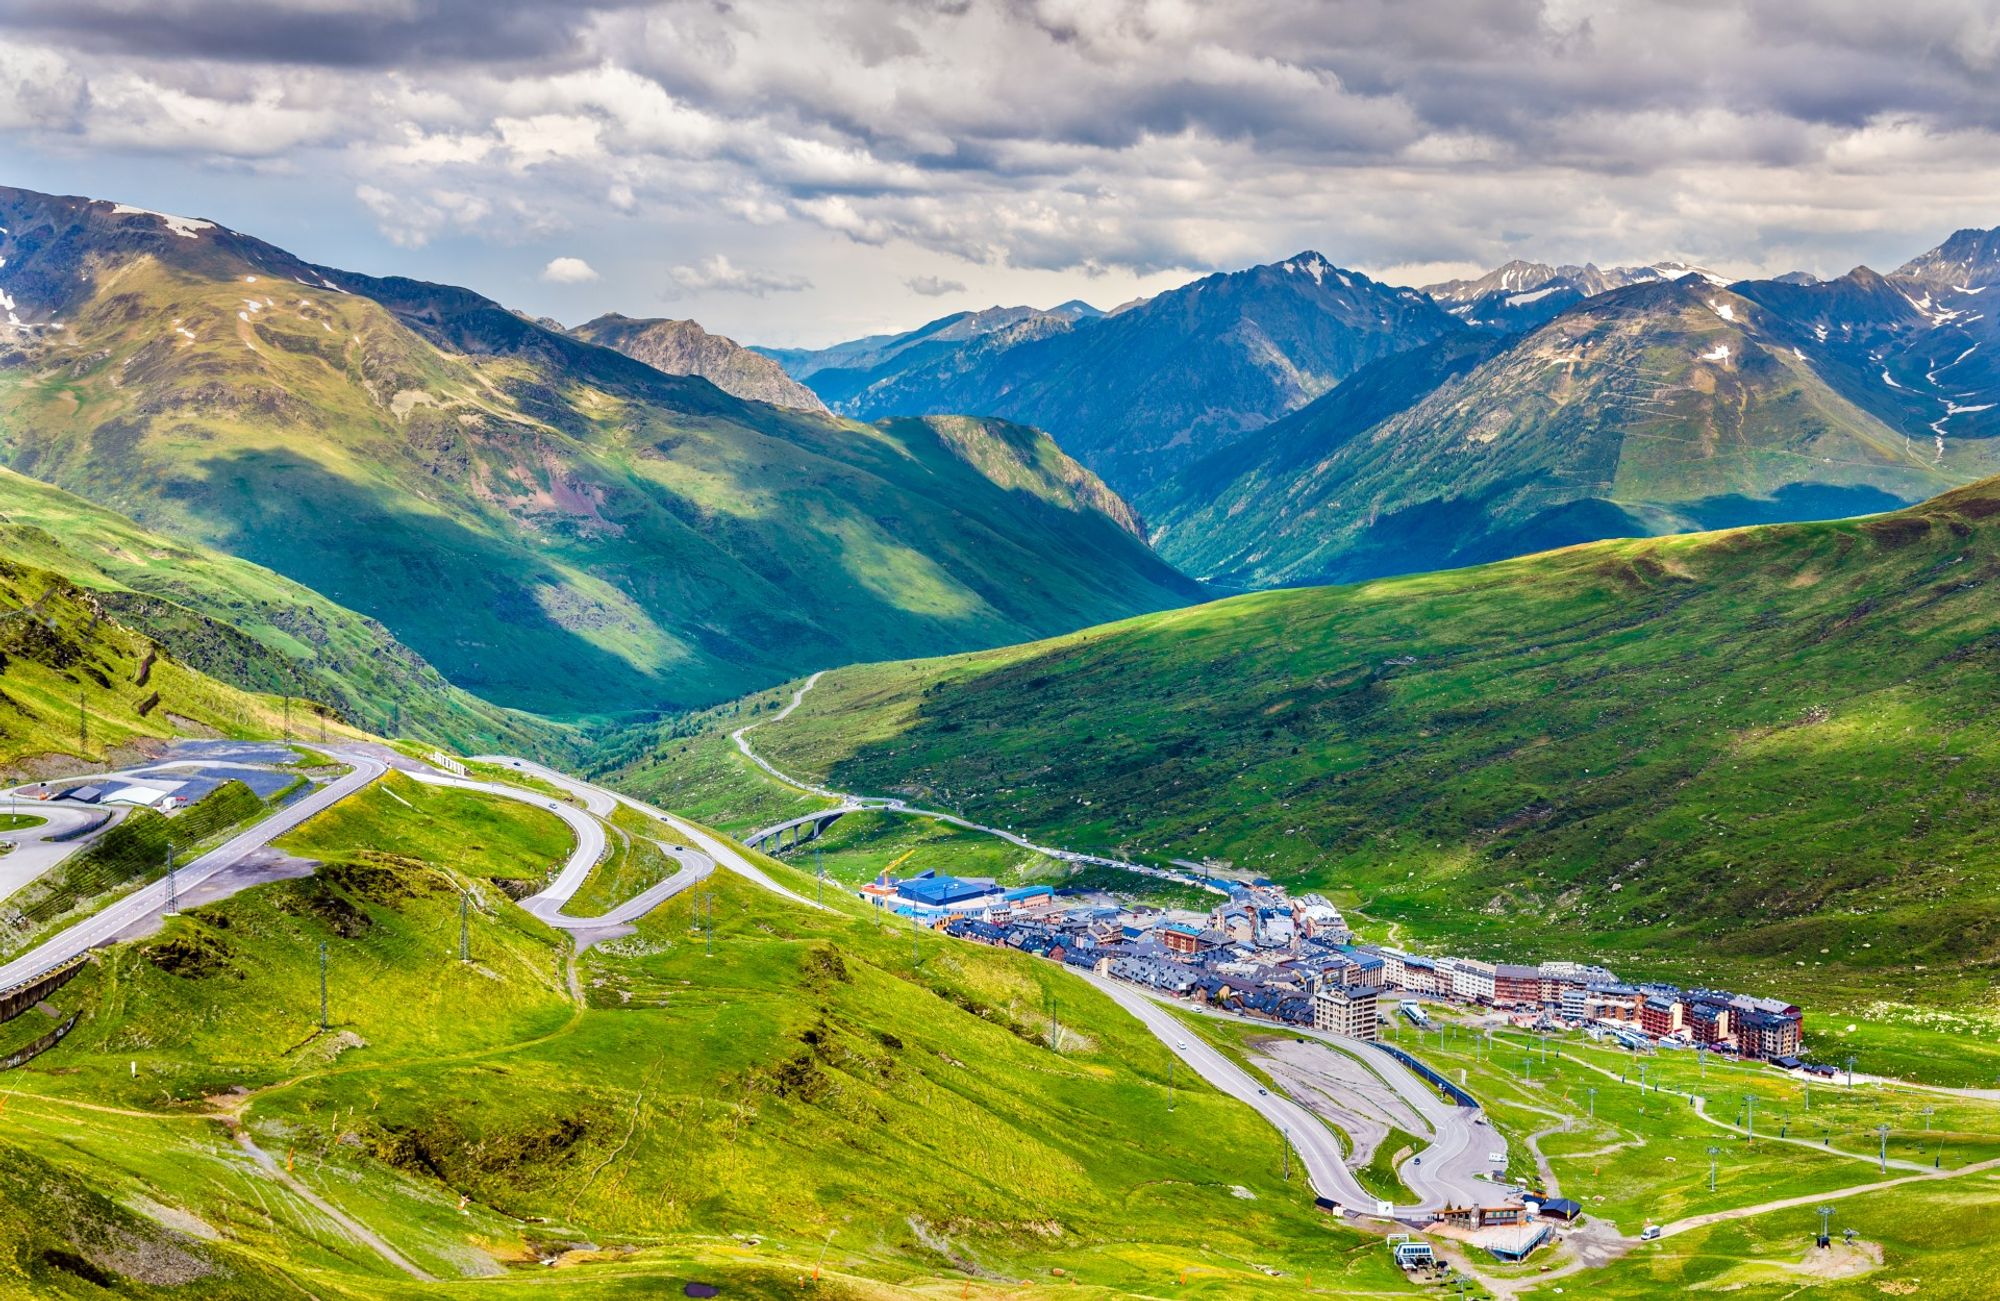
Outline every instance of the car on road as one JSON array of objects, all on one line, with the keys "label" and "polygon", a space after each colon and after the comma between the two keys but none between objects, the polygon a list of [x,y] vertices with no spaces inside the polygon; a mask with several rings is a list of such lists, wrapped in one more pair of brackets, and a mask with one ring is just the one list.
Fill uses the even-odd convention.
[{"label": "car on road", "polygon": [[1662,1232],[1660,1225],[1649,1225],[1644,1227],[1640,1236],[1642,1241],[1650,1241],[1660,1239]]},{"label": "car on road", "polygon": [[1260,1096],[1268,1096],[1268,1090],[1260,1085],[1257,1091]]}]

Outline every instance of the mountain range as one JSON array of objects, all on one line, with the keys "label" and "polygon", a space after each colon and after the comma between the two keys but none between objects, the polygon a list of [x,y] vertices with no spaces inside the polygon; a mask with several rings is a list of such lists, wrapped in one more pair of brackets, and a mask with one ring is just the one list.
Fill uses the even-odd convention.
[{"label": "mountain range", "polygon": [[467,289],[324,268],[219,225],[94,200],[0,190],[0,280],[10,337],[0,361],[0,460],[169,536],[258,564],[374,621],[452,683],[502,706],[563,718],[699,704],[827,663],[999,643],[1190,600],[1199,590],[1148,550],[1127,507],[1041,433],[999,420],[907,419],[868,425],[741,398],[526,319]]},{"label": "mountain range", "polygon": [[908,335],[866,340],[811,354],[773,353],[836,409],[858,417],[952,411],[997,415],[1048,429],[1062,445],[1128,497],[1143,492],[1172,471],[1328,391],[1370,362],[1464,328],[1418,291],[1386,286],[1309,251],[1275,264],[1207,277],[1110,314],[1014,309],[943,319]]},{"label": "mountain range", "polygon": [[1804,274],[1738,282],[1681,262],[1607,268],[1513,261],[1481,277],[1400,290],[1328,264],[1318,253],[1196,282],[1108,318],[1007,310],[933,329],[779,358],[834,403],[859,411],[950,409],[999,412],[1037,423],[1133,500],[1162,556],[1208,581],[1232,588],[1334,581],[1472,563],[1593,539],[1889,510],[2000,469],[2000,346],[1977,296],[2000,279],[1995,232],[1965,231],[1886,276],[1862,267],[1829,282]]}]

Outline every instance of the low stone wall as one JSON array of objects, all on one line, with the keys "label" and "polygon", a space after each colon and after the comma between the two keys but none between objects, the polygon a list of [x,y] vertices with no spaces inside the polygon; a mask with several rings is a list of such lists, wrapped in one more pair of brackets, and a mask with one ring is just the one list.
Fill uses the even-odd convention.
[{"label": "low stone wall", "polygon": [[47,1051],[61,1041],[75,1026],[82,1014],[80,1010],[72,1014],[48,1033],[0,1061],[0,1071],[16,1069]]},{"label": "low stone wall", "polygon": [[81,955],[12,987],[0,992],[0,1024],[11,1020],[66,984],[78,974],[88,959]]}]

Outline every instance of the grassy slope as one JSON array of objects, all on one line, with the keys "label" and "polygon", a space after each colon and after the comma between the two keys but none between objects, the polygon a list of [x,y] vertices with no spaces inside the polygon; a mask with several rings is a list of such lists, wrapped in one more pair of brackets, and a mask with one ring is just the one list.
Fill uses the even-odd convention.
[{"label": "grassy slope", "polygon": [[[281,702],[229,687],[160,653],[152,640],[107,616],[96,595],[59,574],[13,561],[10,550],[0,549],[0,770],[17,773],[74,772],[135,755],[161,741],[188,734],[271,736],[281,725]],[[137,682],[150,654],[154,658],[143,685]]]},{"label": "grassy slope", "polygon": [[[1248,1110],[1183,1080],[1179,1110],[1164,1110],[1164,1050],[1110,1003],[1051,963],[926,936],[914,967],[909,937],[848,910],[817,914],[785,904],[725,873],[713,883],[714,954],[690,930],[692,900],[681,898],[580,962],[581,1006],[565,990],[563,944],[480,879],[534,864],[548,848],[546,818],[395,784],[419,809],[374,792],[294,833],[284,847],[327,860],[316,877],[257,888],[182,916],[155,939],[119,948],[64,993],[88,1015],[66,1044],[12,1077],[7,1119],[70,1178],[177,1207],[225,1231],[223,1253],[254,1252],[324,1295],[397,1295],[396,1275],[241,1165],[218,1169],[228,1130],[207,1097],[247,1089],[225,1108],[304,1182],[443,1277],[495,1258],[527,1262],[586,1240],[610,1250],[564,1276],[583,1295],[654,1294],[688,1275],[742,1282],[731,1295],[765,1295],[764,1271],[804,1272],[831,1231],[828,1269],[863,1295],[888,1295],[900,1284],[977,1265],[1015,1279],[1061,1267],[1082,1277],[1082,1296],[1157,1290],[1189,1269],[1188,1295],[1295,1294],[1257,1267],[1368,1291],[1395,1287],[1381,1249],[1335,1229],[1281,1178],[1277,1141]],[[333,1031],[317,1034],[317,944],[329,945]],[[456,962],[459,890],[474,891],[472,966]],[[1065,1052],[1043,1043],[1046,992],[1059,997]],[[453,1287],[482,1295],[532,1284],[531,1274]],[[0,1216],[26,1213],[0,1189]]]},{"label": "grassy slope", "polygon": [[1693,980],[1774,984],[1802,1001],[1903,1011],[1913,999],[1983,1013],[2000,938],[1990,859],[1993,796],[1980,774],[1997,757],[1983,720],[1992,692],[2000,487],[1988,483],[1887,518],[1583,547],[1496,566],[1344,588],[1274,592],[1133,621],[1009,651],[830,673],[795,716],[753,734],[778,765],[849,790],[951,791],[971,812],[1068,844],[1168,857],[1213,857],[1331,890],[1389,934],[1491,954],[1599,956]]},{"label": "grassy slope", "polygon": [[532,746],[552,740],[550,731],[459,691],[381,626],[276,573],[207,547],[173,540],[50,485],[0,468],[0,552],[64,575],[99,592],[125,623],[154,637],[185,661],[237,686],[274,694],[286,692],[329,703],[344,716],[382,732],[440,741],[470,750],[502,745]]},{"label": "grassy slope", "polygon": [[[269,567],[381,622],[452,681],[499,703],[564,717],[706,703],[819,664],[1013,640],[1188,599],[1194,589],[1104,507],[1103,489],[1041,435],[996,423],[907,421],[877,427],[735,401],[703,381],[667,376],[612,352],[549,333],[461,290],[340,275],[344,294],[280,251],[223,231],[177,240],[32,198],[1,201],[10,285],[23,298],[65,246],[98,260],[50,284],[89,287],[61,306],[63,322],[0,373],[0,457],[144,522]],[[32,248],[39,221],[82,231]]]}]

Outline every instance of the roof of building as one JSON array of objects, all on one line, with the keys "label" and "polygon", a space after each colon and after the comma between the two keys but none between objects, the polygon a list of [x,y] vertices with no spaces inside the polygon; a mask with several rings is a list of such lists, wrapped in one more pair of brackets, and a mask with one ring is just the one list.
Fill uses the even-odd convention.
[{"label": "roof of building", "polygon": [[897,893],[902,897],[933,906],[943,906],[995,893],[995,883],[988,879],[964,879],[947,876],[924,876],[897,882]]}]

